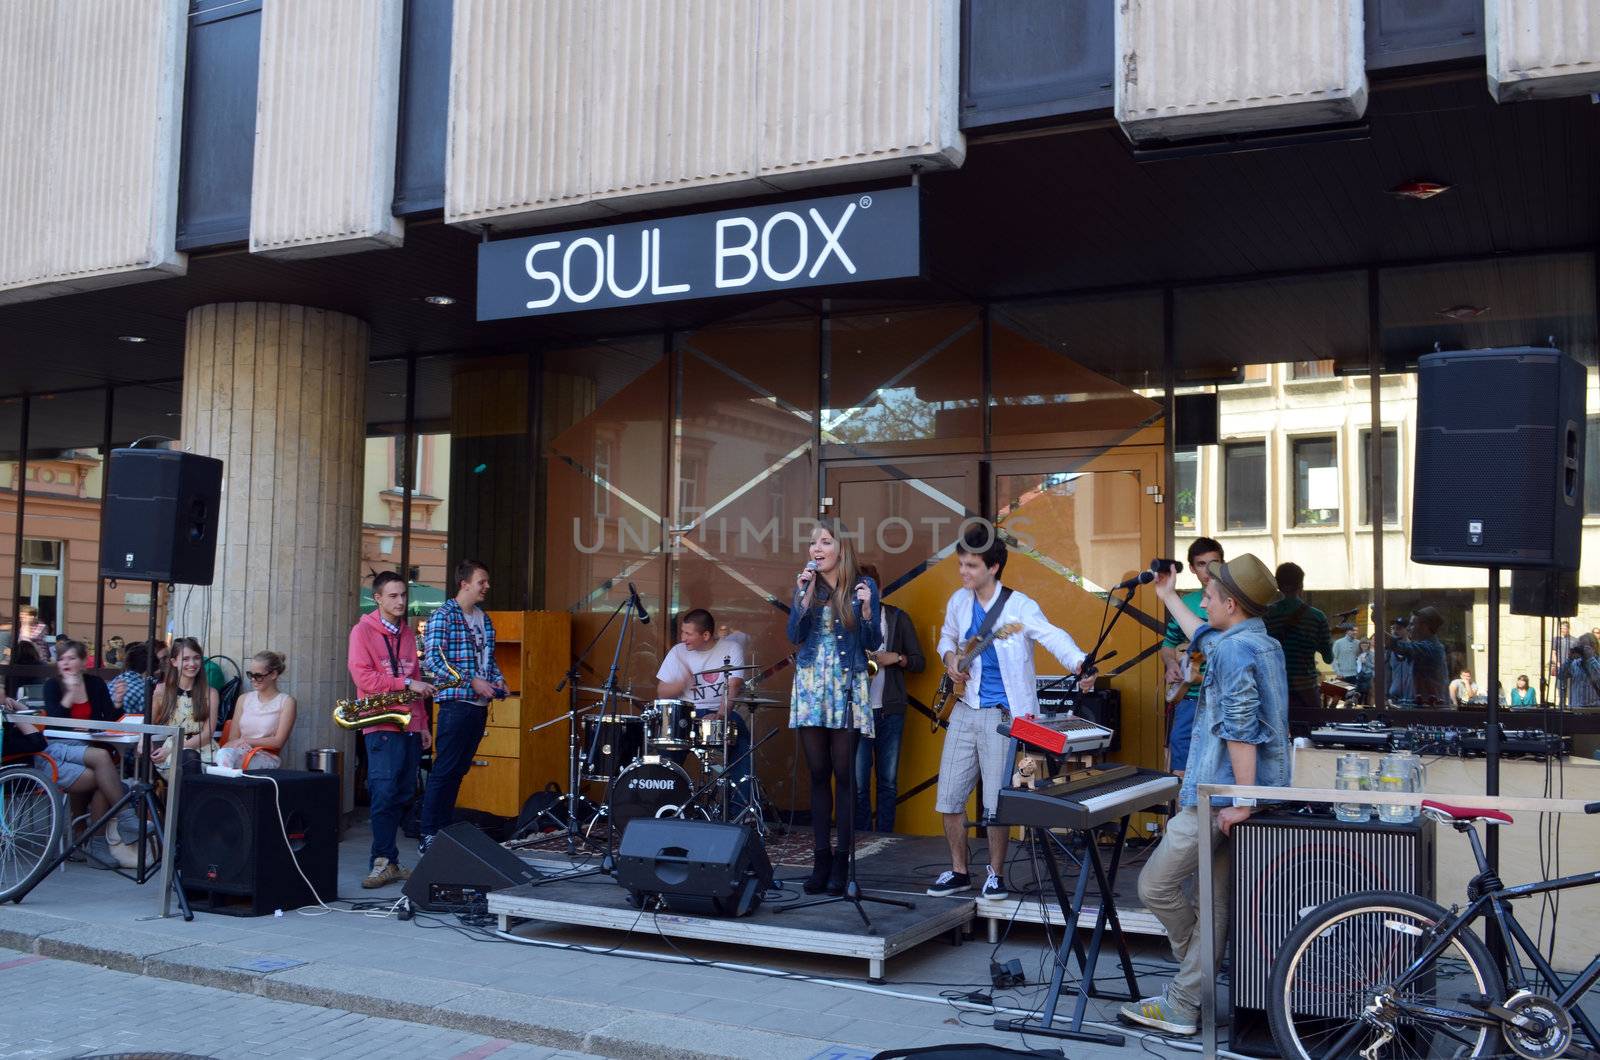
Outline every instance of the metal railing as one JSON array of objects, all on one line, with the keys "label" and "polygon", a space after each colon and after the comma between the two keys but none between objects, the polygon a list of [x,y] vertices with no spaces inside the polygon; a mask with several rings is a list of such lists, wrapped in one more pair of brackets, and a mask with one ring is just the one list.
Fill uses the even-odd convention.
[{"label": "metal railing", "polygon": [[[1395,805],[1419,806],[1427,800],[1464,808],[1543,813],[1585,813],[1589,800],[1379,791],[1357,791],[1207,784],[1197,786],[1197,811],[1199,815],[1199,836],[1210,837],[1213,811],[1223,807],[1212,807],[1210,798],[1237,796],[1267,801],[1330,804]],[[1217,957],[1213,908],[1213,850],[1210,841],[1199,842],[1198,893],[1201,966],[1215,970]],[[1216,980],[1214,975],[1205,977],[1201,1002],[1202,1046],[1206,1057],[1217,1057]]]},{"label": "metal railing", "polygon": [[[13,723],[22,722],[39,729],[77,729],[95,732],[133,733],[154,738],[175,738],[175,746],[182,746],[182,728],[176,724],[155,724],[56,717],[41,714],[0,711],[0,719]],[[173,873],[175,869],[180,779],[182,774],[180,753],[171,759],[174,764],[167,778],[166,815],[163,833],[163,852],[160,877],[159,917],[171,916]],[[141,750],[148,751],[150,742],[145,740],[141,742]]]}]

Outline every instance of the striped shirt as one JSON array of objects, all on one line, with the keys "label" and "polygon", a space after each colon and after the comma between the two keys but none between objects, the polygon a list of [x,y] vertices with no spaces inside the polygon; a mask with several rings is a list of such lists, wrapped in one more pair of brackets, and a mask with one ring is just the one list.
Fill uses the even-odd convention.
[{"label": "striped shirt", "polygon": [[1331,664],[1334,656],[1327,615],[1298,598],[1287,596],[1269,607],[1263,617],[1267,632],[1282,644],[1287,669],[1288,685],[1291,690],[1317,689],[1321,682],[1314,657],[1319,653]]}]

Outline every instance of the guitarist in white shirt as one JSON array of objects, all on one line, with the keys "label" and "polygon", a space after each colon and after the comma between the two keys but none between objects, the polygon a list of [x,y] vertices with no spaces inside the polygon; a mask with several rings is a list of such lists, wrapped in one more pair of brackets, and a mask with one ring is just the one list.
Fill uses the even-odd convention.
[{"label": "guitarist in white shirt", "polygon": [[[980,817],[986,824],[995,814],[999,790],[1009,783],[1015,764],[1011,741],[997,732],[997,727],[1014,717],[1037,714],[1037,687],[1033,659],[1035,643],[1044,647],[1070,672],[1077,674],[1086,656],[1068,633],[1049,622],[1036,602],[1019,591],[1003,589],[999,580],[1007,559],[1007,547],[991,526],[970,527],[956,547],[962,586],[949,600],[938,647],[949,680],[965,686],[952,710],[941,758],[935,808],[942,816],[951,855],[951,869],[940,874],[928,889],[929,895],[946,896],[970,890],[965,805],[981,775],[983,803]],[[981,897],[1008,898],[1003,877],[1009,830],[991,826],[987,831],[989,866]],[[996,640],[961,669],[961,648],[980,633],[992,609],[1000,610],[985,632],[1020,626],[1016,632]]]}]

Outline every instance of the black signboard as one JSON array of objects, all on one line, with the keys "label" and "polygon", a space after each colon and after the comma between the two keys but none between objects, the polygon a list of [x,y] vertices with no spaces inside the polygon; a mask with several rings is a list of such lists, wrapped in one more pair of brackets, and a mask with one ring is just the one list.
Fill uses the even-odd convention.
[{"label": "black signboard", "polygon": [[480,244],[477,319],[493,320],[757,292],[775,291],[917,276],[920,270],[919,192],[914,186],[540,235]]}]

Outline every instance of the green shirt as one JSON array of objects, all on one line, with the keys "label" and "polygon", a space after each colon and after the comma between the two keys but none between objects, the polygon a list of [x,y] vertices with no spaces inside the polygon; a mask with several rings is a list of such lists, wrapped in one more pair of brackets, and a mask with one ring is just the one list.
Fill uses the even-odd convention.
[{"label": "green shirt", "polygon": [[[1201,588],[1182,594],[1181,599],[1187,608],[1204,622],[1207,618],[1207,612],[1203,601],[1205,593]],[[1176,619],[1169,618],[1162,646],[1175,649],[1189,640]],[[1193,671],[1191,683],[1185,698],[1197,698],[1204,671],[1203,662]]]},{"label": "green shirt", "polygon": [[1269,607],[1263,617],[1267,630],[1282,646],[1285,657],[1289,689],[1316,689],[1321,682],[1314,657],[1319,653],[1331,664],[1334,658],[1330,629],[1326,614],[1297,598],[1286,596]]}]

